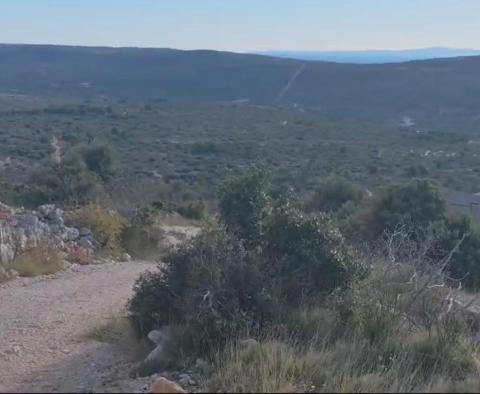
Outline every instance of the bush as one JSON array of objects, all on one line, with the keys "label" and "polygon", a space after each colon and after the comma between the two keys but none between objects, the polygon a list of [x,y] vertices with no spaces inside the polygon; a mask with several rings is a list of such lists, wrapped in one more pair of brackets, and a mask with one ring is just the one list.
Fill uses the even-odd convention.
[{"label": "bush", "polygon": [[332,177],[323,181],[316,189],[312,197],[306,206],[310,210],[324,212],[336,212],[343,209],[348,205],[356,206],[363,200],[364,194],[362,190],[350,182],[340,178]]},{"label": "bush", "polygon": [[441,253],[446,256],[453,251],[447,269],[453,279],[461,280],[469,289],[476,289],[480,288],[480,266],[478,263],[480,260],[480,229],[478,225],[472,222],[470,218],[464,217],[455,217],[444,220],[436,225],[436,246],[438,250],[437,255]]},{"label": "bush", "polygon": [[12,268],[19,273],[20,276],[29,277],[50,274],[54,273],[63,269],[63,263],[58,251],[54,246],[46,242],[42,242],[35,246],[26,250],[25,252],[15,258],[12,264]]},{"label": "bush", "polygon": [[431,223],[441,220],[445,217],[446,213],[445,203],[438,190],[430,183],[424,180],[415,180],[406,184],[389,186],[380,191],[377,196],[367,202],[365,207],[357,213],[353,219],[354,225],[361,232],[363,236],[371,240],[375,239],[384,232],[392,232],[400,225],[406,223],[411,225],[418,229],[427,228]]},{"label": "bush", "polygon": [[186,218],[191,219],[198,220],[202,220],[206,217],[207,213],[206,206],[202,199],[196,201],[192,201],[178,207],[177,212]]},{"label": "bush", "polygon": [[[229,201],[226,218],[221,217],[231,226],[211,225],[203,230],[199,236],[174,251],[164,259],[167,266],[165,272],[144,274],[135,287],[135,295],[130,304],[130,312],[138,330],[144,335],[152,329],[171,325],[183,327],[187,333],[185,337],[194,354],[208,353],[221,347],[234,337],[252,332],[260,333],[271,324],[282,319],[286,311],[303,304],[316,304],[335,289],[345,289],[359,271],[337,227],[324,215],[304,215],[293,197],[285,196],[275,202],[271,201],[270,208],[263,212],[250,215],[250,221],[241,221],[241,212],[236,211],[246,205],[254,211],[263,204],[249,204],[247,188],[239,186],[244,180],[251,187],[251,178],[241,177],[233,190],[239,190],[239,197],[229,191]],[[257,239],[246,233],[248,227],[257,233]],[[256,202],[271,200],[265,193],[263,199],[253,198]],[[254,190],[259,190],[259,185],[254,181]]]},{"label": "bush", "polygon": [[159,213],[156,209],[149,207],[135,209],[133,216],[127,225],[124,226],[122,233],[122,242],[127,252],[136,258],[143,259],[155,259],[159,257],[162,252],[166,249],[165,244],[165,233],[161,226],[161,220]]},{"label": "bush", "polygon": [[260,240],[262,220],[267,213],[270,198],[268,194],[270,185],[268,175],[265,171],[258,169],[252,169],[244,174],[230,179],[225,182],[220,189],[219,196],[219,208],[222,219],[226,226],[227,230],[234,233],[241,239],[251,244],[256,244]]},{"label": "bush", "polygon": [[83,154],[84,159],[85,163],[89,170],[97,175],[104,181],[108,181],[116,174],[117,168],[117,163],[113,151],[110,147],[101,145],[86,149]]},{"label": "bush", "polygon": [[262,294],[264,286],[257,268],[248,258],[240,242],[227,233],[221,228],[211,227],[206,229],[197,237],[163,259],[167,267],[165,272],[149,273],[142,276],[135,286],[135,295],[130,304],[129,309],[138,331],[144,335],[153,329],[169,325],[181,325],[187,327],[189,341],[193,347],[192,353],[201,354],[221,346],[231,337],[251,329],[256,325],[262,324],[271,314],[270,304],[266,294]]},{"label": "bush", "polygon": [[90,202],[102,192],[102,185],[98,183],[94,175],[88,171],[79,154],[75,153],[71,153],[60,163],[54,164],[51,168],[44,172],[38,173],[33,175],[31,185],[25,192],[22,198],[24,203],[28,206],[34,207],[46,203],[59,203],[73,206]]},{"label": "bush", "polygon": [[120,315],[112,315],[102,321],[98,324],[94,326],[88,331],[86,335],[88,339],[97,341],[99,342],[112,344],[123,350],[124,353],[132,359],[132,361],[139,361],[145,358],[148,354],[151,348],[151,346],[146,339],[139,339],[131,325],[131,321],[127,317]]},{"label": "bush", "polygon": [[79,148],[71,149],[65,156],[64,160],[59,163],[55,163],[48,169],[32,175],[31,184],[24,192],[22,198],[24,204],[33,207],[46,203],[54,203],[75,206],[87,204],[104,195],[104,183],[110,181],[116,172],[116,160],[113,152],[109,147],[103,146],[88,148]]},{"label": "bush", "polygon": [[113,257],[117,257],[122,253],[121,236],[125,223],[124,219],[117,213],[113,211],[105,209],[97,205],[90,204],[77,210],[70,215],[70,219],[76,227],[86,227],[91,230],[100,247],[100,251],[108,254]]},{"label": "bush", "polygon": [[306,215],[295,205],[295,201],[288,199],[275,206],[265,220],[263,242],[270,276],[279,282],[281,297],[292,303],[298,304],[314,300],[329,293],[337,288],[345,288],[356,274],[360,272],[361,267],[356,265],[350,251],[337,227],[325,214]]}]

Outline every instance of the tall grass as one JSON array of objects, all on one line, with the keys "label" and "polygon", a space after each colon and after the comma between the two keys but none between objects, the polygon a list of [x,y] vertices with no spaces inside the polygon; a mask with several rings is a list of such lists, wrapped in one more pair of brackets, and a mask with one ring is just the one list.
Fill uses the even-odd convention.
[{"label": "tall grass", "polygon": [[281,325],[283,332],[276,327],[254,346],[242,347],[239,342],[233,342],[214,356],[213,371],[204,388],[214,391],[239,392],[440,392],[462,391],[478,392],[480,385],[479,359],[480,349],[475,339],[475,333],[459,312],[449,308],[446,299],[450,293],[444,287],[422,286],[429,281],[427,276],[417,275],[417,281],[410,279],[413,272],[413,267],[403,266],[398,269],[377,268],[366,279],[356,282],[349,292],[336,301],[331,300],[330,308],[320,308],[312,310],[301,308],[290,314],[290,318]]}]

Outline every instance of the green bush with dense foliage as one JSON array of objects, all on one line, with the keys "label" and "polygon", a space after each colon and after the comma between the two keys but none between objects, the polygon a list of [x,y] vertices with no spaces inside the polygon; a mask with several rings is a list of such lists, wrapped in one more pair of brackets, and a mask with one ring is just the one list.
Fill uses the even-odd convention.
[{"label": "green bush with dense foliage", "polygon": [[94,173],[104,181],[108,181],[116,174],[117,168],[117,164],[115,156],[113,151],[111,147],[104,145],[99,146],[94,146],[86,149],[83,153],[83,158],[86,165],[90,171]]},{"label": "green bush with dense foliage", "polygon": [[356,206],[361,203],[364,197],[364,192],[356,185],[342,178],[336,177],[329,177],[322,181],[316,188],[312,196],[306,205],[309,210],[324,212],[337,212],[341,210],[347,210],[352,206]]},{"label": "green bush with dense foliage", "polygon": [[24,204],[33,207],[46,203],[54,203],[66,206],[78,206],[88,204],[105,195],[105,185],[116,175],[116,160],[112,149],[106,146],[94,146],[89,148],[75,147],[68,150],[62,161],[51,164],[50,168],[32,175],[30,185],[25,188],[22,198]]},{"label": "green bush with dense foliage", "polygon": [[198,220],[202,220],[206,218],[207,214],[207,209],[205,204],[203,200],[196,200],[190,201],[182,204],[176,208],[177,212],[183,216],[188,219]]},{"label": "green bush with dense foliage", "polygon": [[429,182],[425,180],[414,180],[408,183],[390,185],[381,190],[366,203],[364,208],[359,211],[353,220],[358,225],[358,229],[364,237],[372,240],[378,237],[385,232],[392,232],[400,225],[404,224],[414,226],[421,229],[438,220],[442,220],[446,214],[445,202],[437,188]]},{"label": "green bush with dense foliage", "polygon": [[252,245],[258,244],[261,239],[261,228],[264,218],[268,213],[268,209],[270,202],[269,190],[270,186],[270,179],[268,174],[264,170],[254,168],[249,171],[237,177],[233,177],[229,179],[221,186],[219,194],[219,208],[222,219],[226,226],[227,230],[236,234],[241,239]]},{"label": "green bush with dense foliage", "polygon": [[435,234],[435,244],[436,256],[432,256],[438,259],[439,255],[448,256],[449,260],[446,268],[453,280],[462,282],[467,288],[477,290],[480,288],[480,227],[468,217],[452,217],[436,223]]},{"label": "green bush with dense foliage", "polygon": [[[178,365],[180,354],[182,363],[190,363],[197,357],[207,358],[213,366],[205,383],[206,389],[216,391],[426,391],[471,390],[478,386],[477,365],[479,350],[474,338],[477,321],[470,311],[454,298],[459,278],[470,287],[475,287],[480,276],[476,267],[480,238],[476,227],[466,219],[449,217],[435,188],[422,180],[387,188],[372,200],[364,202],[358,209],[371,215],[363,224],[372,225],[376,235],[394,233],[405,243],[396,245],[385,238],[386,246],[395,257],[387,263],[371,255],[368,268],[360,262],[365,258],[353,252],[332,218],[326,213],[305,213],[302,204],[292,192],[272,194],[264,173],[254,172],[231,180],[220,190],[220,221],[208,224],[198,236],[182,245],[165,258],[166,267],[156,272],[144,274],[136,283],[134,296],[129,304],[130,318],[141,336],[156,328],[167,329],[171,337],[165,344],[168,354],[161,365],[149,365],[152,370]],[[406,223],[419,223],[412,234]]]},{"label": "green bush with dense foliage", "polygon": [[[300,210],[292,196],[274,200],[265,192],[264,176],[257,173],[229,181],[230,188],[222,189],[222,214],[220,223],[207,226],[198,237],[185,244],[165,258],[166,269],[162,272],[145,274],[138,282],[135,288],[135,295],[130,304],[131,316],[139,332],[144,335],[154,328],[169,326],[181,326],[189,344],[190,352],[199,355],[217,350],[233,338],[255,332],[263,332],[289,309],[319,302],[336,289],[345,289],[360,271],[337,228],[325,215],[307,215]],[[247,217],[241,215],[243,209],[249,209]],[[252,238],[248,228],[255,232],[257,238]]]}]

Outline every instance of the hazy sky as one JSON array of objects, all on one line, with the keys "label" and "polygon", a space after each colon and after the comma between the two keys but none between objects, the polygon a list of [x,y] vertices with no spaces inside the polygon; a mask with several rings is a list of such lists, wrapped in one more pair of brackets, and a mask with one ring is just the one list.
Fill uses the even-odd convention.
[{"label": "hazy sky", "polygon": [[471,48],[480,48],[480,0],[0,0],[0,43],[34,43],[90,45],[166,47],[189,49],[200,48],[241,51],[284,49],[305,50],[409,48],[440,46]]}]

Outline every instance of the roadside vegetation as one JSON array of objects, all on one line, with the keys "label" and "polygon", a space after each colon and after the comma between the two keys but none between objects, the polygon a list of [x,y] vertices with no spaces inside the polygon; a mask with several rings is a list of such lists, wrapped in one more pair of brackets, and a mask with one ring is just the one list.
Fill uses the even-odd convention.
[{"label": "roadside vegetation", "polygon": [[[480,323],[479,317],[464,300],[463,286],[472,292],[477,291],[479,275],[470,263],[476,258],[478,237],[476,227],[465,218],[450,217],[436,188],[426,181],[417,180],[384,188],[373,197],[361,197],[354,185],[342,186],[330,180],[306,204],[289,189],[281,191],[272,187],[269,175],[261,170],[252,169],[243,175],[226,180],[219,194],[219,218],[208,223],[199,235],[168,255],[158,272],[147,273],[138,280],[129,308],[131,321],[141,338],[155,328],[169,332],[164,354],[151,369],[157,371],[191,365],[200,357],[208,360],[210,367],[203,375],[203,387],[212,391],[245,392],[283,392],[460,391],[476,391],[480,382],[479,351],[475,333]],[[334,199],[338,192],[338,204],[326,204]],[[318,207],[328,207],[328,213],[317,211]]]},{"label": "roadside vegetation", "polygon": [[[222,105],[171,105],[154,101],[145,105],[111,102],[0,113],[1,156],[10,158],[0,163],[0,200],[32,207],[51,202],[67,210],[67,223],[91,234],[98,255],[118,258],[126,252],[136,259],[163,261],[157,271],[146,273],[136,283],[127,318],[112,318],[89,334],[99,341],[125,344],[125,351],[144,354],[148,334],[155,329],[166,333],[162,357],[147,367],[149,372],[188,368],[202,358],[209,366],[202,370],[202,388],[214,391],[304,391],[311,392],[350,391],[476,391],[480,384],[480,355],[476,338],[480,317],[473,307],[480,284],[480,227],[469,218],[451,214],[444,200],[441,187],[478,192],[478,159],[467,132],[414,132],[389,126],[333,120],[286,110]],[[40,244],[17,256],[12,266],[22,277],[53,273],[62,268],[62,260],[52,246]],[[169,221],[203,226],[200,234],[170,248],[163,225]],[[51,161],[51,134],[58,134],[61,160]],[[71,260],[87,264],[90,258],[78,252]],[[26,166],[35,168],[24,176]],[[377,141],[374,149],[367,140]]]}]

